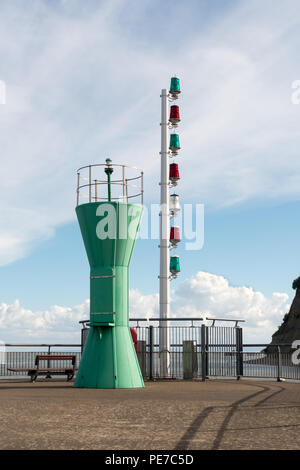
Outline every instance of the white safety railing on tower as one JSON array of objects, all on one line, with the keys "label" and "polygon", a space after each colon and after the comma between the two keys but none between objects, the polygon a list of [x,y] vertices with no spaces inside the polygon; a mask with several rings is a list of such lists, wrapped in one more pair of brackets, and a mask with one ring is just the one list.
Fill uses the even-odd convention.
[{"label": "white safety railing on tower", "polygon": [[89,165],[82,167],[77,170],[77,175],[76,206],[86,203],[106,201],[131,203],[144,203],[144,174],[142,170],[134,166],[115,164],[108,159],[105,164],[99,164]]}]

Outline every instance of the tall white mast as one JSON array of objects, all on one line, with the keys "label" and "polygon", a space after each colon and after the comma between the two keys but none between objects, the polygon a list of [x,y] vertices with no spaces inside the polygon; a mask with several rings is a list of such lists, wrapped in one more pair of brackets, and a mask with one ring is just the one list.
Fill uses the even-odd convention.
[{"label": "tall white mast", "polygon": [[170,308],[170,283],[169,266],[170,262],[169,243],[170,222],[169,209],[169,163],[168,140],[168,129],[169,125],[168,118],[168,91],[162,88],[161,95],[161,178],[160,185],[161,189],[160,208],[160,295],[160,316],[159,341],[160,373],[160,377],[169,377],[170,373],[170,343],[168,321],[161,321],[169,318]]}]

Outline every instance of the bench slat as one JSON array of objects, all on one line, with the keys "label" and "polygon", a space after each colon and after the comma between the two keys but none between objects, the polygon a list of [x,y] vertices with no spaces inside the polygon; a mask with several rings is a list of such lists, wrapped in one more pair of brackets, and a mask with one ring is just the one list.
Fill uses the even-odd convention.
[{"label": "bench slat", "polygon": [[74,360],[72,359],[76,357],[75,355],[40,355],[36,356],[38,357],[40,361],[49,360]]},{"label": "bench slat", "polygon": [[36,373],[43,372],[52,372],[50,373],[59,372],[66,372],[73,371],[73,369],[69,368],[58,369],[54,368],[37,369],[23,368],[9,368],[6,370],[17,372],[38,372]]},{"label": "bench slat", "polygon": [[73,369],[69,368],[58,369],[54,368],[47,368],[43,369],[38,369],[37,372],[48,372],[52,373],[57,372],[66,372],[73,371]]}]

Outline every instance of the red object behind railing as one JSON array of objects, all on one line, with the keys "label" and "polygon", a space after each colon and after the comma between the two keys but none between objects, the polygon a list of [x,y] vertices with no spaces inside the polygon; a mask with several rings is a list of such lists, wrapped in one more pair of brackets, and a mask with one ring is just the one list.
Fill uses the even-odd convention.
[{"label": "red object behind railing", "polygon": [[130,328],[130,330],[132,338],[134,345],[136,353],[137,351],[137,332],[134,328]]}]

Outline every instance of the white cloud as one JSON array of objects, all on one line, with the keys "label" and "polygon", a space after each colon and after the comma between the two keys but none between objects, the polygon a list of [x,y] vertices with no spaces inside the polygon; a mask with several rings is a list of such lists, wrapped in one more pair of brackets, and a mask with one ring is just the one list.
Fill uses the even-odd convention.
[{"label": "white cloud", "polygon": [[130,318],[146,318],[157,317],[158,313],[159,295],[157,294],[150,294],[144,295],[137,289],[130,289]]},{"label": "white cloud", "polygon": [[[289,310],[288,295],[284,293],[275,293],[269,298],[265,297],[262,293],[245,286],[232,286],[224,277],[204,272],[200,272],[181,283],[176,290],[172,292],[171,315],[175,317],[209,317],[243,319],[247,321],[244,325],[244,342],[255,343],[268,343],[284,315]],[[78,322],[89,318],[89,304],[88,300],[79,305],[72,307],[53,306],[48,310],[34,312],[21,306],[18,300],[10,305],[4,303],[0,304],[0,322],[1,340],[8,342],[34,342],[38,343],[45,342],[59,343],[80,342],[80,327]],[[158,294],[142,294],[138,289],[131,289],[130,294],[130,318],[141,318],[158,317]]]},{"label": "white cloud", "polygon": [[89,299],[81,304],[73,307],[52,306],[49,310],[39,311],[32,311],[21,306],[17,299],[12,304],[0,303],[0,322],[1,340],[10,343],[49,343],[72,343],[80,344],[80,327],[78,322],[89,318]]},{"label": "white cloud", "polygon": [[273,293],[270,298],[265,297],[263,293],[253,290],[253,288],[244,286],[231,286],[228,280],[221,276],[204,272],[200,272],[181,283],[174,293],[173,299],[172,310],[177,317],[196,316],[201,316],[219,318],[230,318],[243,319],[247,322],[243,324],[244,332],[244,341],[253,343],[268,342],[271,340],[271,336],[275,331],[282,320],[284,314],[289,310],[288,295],[284,293]]}]

